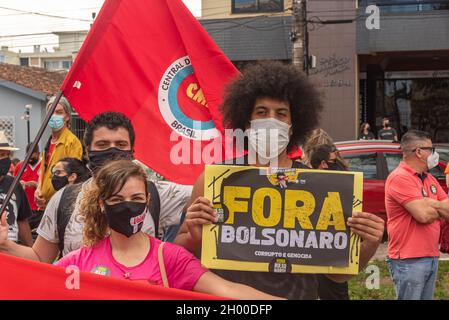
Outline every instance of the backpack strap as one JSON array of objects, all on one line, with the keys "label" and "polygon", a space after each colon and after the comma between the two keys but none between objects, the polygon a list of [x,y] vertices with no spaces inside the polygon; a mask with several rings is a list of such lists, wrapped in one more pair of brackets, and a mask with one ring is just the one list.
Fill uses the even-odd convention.
[{"label": "backpack strap", "polygon": [[150,193],[151,199],[149,206],[149,210],[154,222],[155,230],[155,237],[160,240],[159,231],[160,213],[161,209],[160,198],[158,190],[154,182],[148,180],[147,182],[148,192]]},{"label": "backpack strap", "polygon": [[57,226],[59,242],[58,245],[61,254],[61,256],[64,248],[64,239],[66,228],[74,209],[77,197],[82,187],[82,182],[74,185],[67,185],[64,189],[61,196],[57,210],[56,224]]},{"label": "backpack strap", "polygon": [[163,249],[165,242],[161,242],[158,248],[158,260],[160,271],[161,276],[162,278],[163,286],[166,288],[170,288],[169,285],[166,271],[164,262],[163,253]]}]

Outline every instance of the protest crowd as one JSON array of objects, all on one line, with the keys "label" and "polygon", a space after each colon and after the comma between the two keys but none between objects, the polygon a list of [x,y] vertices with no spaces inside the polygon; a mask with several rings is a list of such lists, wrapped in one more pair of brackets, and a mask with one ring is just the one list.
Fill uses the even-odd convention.
[{"label": "protest crowd", "polygon": [[[212,197],[207,168],[187,165],[180,169],[196,176],[190,185],[164,180],[150,180],[140,157],[144,146],[157,154],[160,150],[152,145],[153,136],[162,135],[148,119],[146,132],[135,129],[147,120],[136,120],[124,112],[102,110],[90,115],[82,142],[71,130],[71,114],[83,101],[55,95],[48,100],[47,111],[57,102],[48,124],[51,133],[42,150],[30,143],[25,149],[30,161],[12,162],[16,148],[9,143],[4,132],[0,131],[0,195],[4,198],[17,174],[22,176],[0,218],[0,253],[61,268],[76,266],[80,271],[119,279],[237,299],[349,300],[349,280],[364,270],[387,234],[388,242],[388,265],[398,299],[433,299],[440,255],[440,235],[444,221],[449,219],[449,200],[446,192],[428,171],[437,165],[439,160],[430,134],[412,129],[400,137],[386,116],[378,133],[378,139],[400,141],[404,159],[388,177],[385,188],[386,222],[373,212],[363,212],[361,205],[352,207],[356,179],[331,136],[320,127],[321,102],[319,93],[300,68],[286,63],[265,61],[249,65],[225,83],[218,108],[224,128],[245,133],[242,153],[235,152],[234,157],[213,162],[215,170],[279,169],[273,178],[276,183],[264,185],[259,175],[249,173],[232,182],[244,191],[232,198],[238,208],[222,217],[216,197]],[[249,269],[206,267],[202,261],[210,252],[207,231],[231,221],[242,221],[247,215],[266,229],[258,229],[257,225],[232,226],[227,235],[219,234],[222,247],[236,245],[250,251],[261,243],[268,247],[299,247],[307,250],[296,254],[297,260],[313,257],[322,263],[321,269],[297,272],[301,268],[284,261],[288,272],[261,271],[247,263]],[[273,204],[278,194],[287,208],[290,195],[293,204],[273,223],[271,214],[260,209],[270,198],[272,212],[277,210]],[[328,195],[312,198],[299,188],[302,184],[330,190]],[[368,123],[361,123],[359,140],[376,139]],[[351,181],[350,190],[338,192],[338,182]],[[254,192],[247,186],[264,188],[266,194],[259,196]],[[283,269],[283,263],[275,259],[273,270]],[[258,259],[267,259],[269,252],[258,251]],[[353,259],[355,253],[358,262],[342,262],[340,257]],[[231,252],[228,260],[238,260],[238,255]],[[351,272],[331,272],[352,267]],[[314,182],[315,177],[328,177]],[[233,187],[230,174],[227,182]],[[337,205],[341,202],[341,216]],[[360,248],[353,254],[353,246]],[[305,198],[293,198],[299,194]]]}]

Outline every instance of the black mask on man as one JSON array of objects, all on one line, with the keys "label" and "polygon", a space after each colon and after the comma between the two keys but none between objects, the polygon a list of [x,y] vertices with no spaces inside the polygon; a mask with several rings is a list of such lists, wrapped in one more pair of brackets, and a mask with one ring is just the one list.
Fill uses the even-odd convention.
[{"label": "black mask on man", "polygon": [[328,168],[328,170],[338,171],[343,169],[337,164],[338,163],[333,162],[327,162]]},{"label": "black mask on man", "polygon": [[105,211],[107,218],[109,226],[112,230],[124,235],[128,238],[142,229],[143,223],[146,214],[146,210],[147,203],[136,202],[128,201],[125,201],[112,205],[105,204]]},{"label": "black mask on man", "polygon": [[69,182],[68,180],[68,176],[61,176],[53,175],[51,181],[54,189],[57,191],[61,189],[66,186]]},{"label": "black mask on man", "polygon": [[38,158],[32,157],[31,159],[30,157],[29,164],[32,166],[36,165],[37,161],[38,163]]},{"label": "black mask on man", "polygon": [[105,150],[97,151],[88,151],[89,162],[88,163],[88,167],[94,174],[100,168],[108,161],[113,160],[126,159],[133,160],[133,151],[129,150],[123,150],[113,147]]},{"label": "black mask on man", "polygon": [[8,156],[7,158],[1,159],[0,162],[0,176],[3,176],[7,175],[11,166],[11,160]]}]

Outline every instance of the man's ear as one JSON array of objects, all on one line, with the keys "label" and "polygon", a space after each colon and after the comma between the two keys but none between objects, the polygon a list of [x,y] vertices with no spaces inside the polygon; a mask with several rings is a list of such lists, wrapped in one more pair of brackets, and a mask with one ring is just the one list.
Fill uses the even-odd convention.
[{"label": "man's ear", "polygon": [[322,160],[319,166],[319,169],[328,169],[328,165],[326,161],[324,160]]},{"label": "man's ear", "polygon": [[76,173],[72,173],[72,174],[68,176],[68,180],[69,184],[71,184],[75,183],[75,182],[77,178],[77,174]]}]

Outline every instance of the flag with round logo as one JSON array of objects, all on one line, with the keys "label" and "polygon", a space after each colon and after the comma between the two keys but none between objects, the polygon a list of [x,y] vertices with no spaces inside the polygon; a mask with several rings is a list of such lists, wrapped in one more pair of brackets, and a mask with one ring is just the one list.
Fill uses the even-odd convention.
[{"label": "flag with round logo", "polygon": [[107,111],[121,112],[130,118],[136,131],[135,157],[171,181],[183,184],[192,184],[203,169],[205,163],[219,161],[225,158],[225,150],[215,147],[223,134],[219,109],[225,85],[239,73],[236,69],[180,0],[126,0],[107,0],[101,10],[61,88],[65,95],[83,119],[89,120],[99,113]]}]

